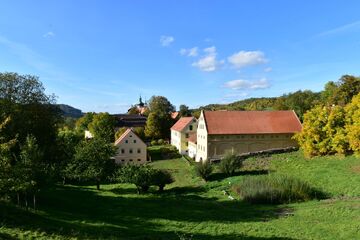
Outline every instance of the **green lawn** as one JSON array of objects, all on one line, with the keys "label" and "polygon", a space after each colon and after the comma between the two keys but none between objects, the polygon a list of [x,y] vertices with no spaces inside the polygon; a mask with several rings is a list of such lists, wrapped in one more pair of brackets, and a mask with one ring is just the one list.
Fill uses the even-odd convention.
[{"label": "green lawn", "polygon": [[[194,175],[193,167],[183,159],[161,160],[150,163],[156,168],[169,169],[177,180],[166,188],[165,194],[157,195],[154,188],[151,193],[137,196],[135,187],[127,184],[111,185],[103,185],[101,191],[96,191],[94,187],[60,186],[41,193],[39,204],[40,209],[36,213],[0,203],[0,239],[104,239],[263,239],[360,239],[360,159],[351,156],[346,158],[334,157],[321,157],[308,160],[303,158],[300,152],[280,154],[265,158],[254,158],[247,160],[243,169],[235,177],[225,178],[219,173],[215,173],[211,181],[206,183]],[[325,200],[272,206],[266,205],[250,205],[240,200],[231,190],[231,186],[239,182],[246,177],[254,177],[258,174],[266,174],[267,170],[275,174],[287,174],[304,180],[327,193],[330,198]],[[237,200],[231,201],[221,191],[228,190]]]}]

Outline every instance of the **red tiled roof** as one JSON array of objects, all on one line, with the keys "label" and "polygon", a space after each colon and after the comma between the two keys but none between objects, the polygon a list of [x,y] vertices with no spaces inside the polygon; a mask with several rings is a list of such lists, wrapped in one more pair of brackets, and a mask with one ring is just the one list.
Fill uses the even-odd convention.
[{"label": "red tiled roof", "polygon": [[171,128],[172,129],[170,130],[181,131],[195,118],[193,117],[183,117],[179,119]]},{"label": "red tiled roof", "polygon": [[204,111],[204,117],[205,117],[208,134],[255,134],[264,133],[262,134],[271,133],[292,133],[301,131],[302,126],[297,116],[294,111]]},{"label": "red tiled roof", "polygon": [[192,132],[194,133],[190,133],[189,136],[188,141],[193,143],[197,143],[197,136],[196,132]]}]

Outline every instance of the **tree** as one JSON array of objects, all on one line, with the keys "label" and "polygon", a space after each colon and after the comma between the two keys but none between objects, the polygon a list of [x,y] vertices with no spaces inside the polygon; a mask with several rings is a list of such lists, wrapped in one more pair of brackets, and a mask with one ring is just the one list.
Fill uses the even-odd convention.
[{"label": "tree", "polygon": [[175,110],[174,106],[163,96],[153,96],[149,102],[149,107],[150,113],[149,113],[145,129],[145,135],[150,138],[155,139],[159,138],[168,139],[170,134],[170,129],[173,124],[173,121],[171,117],[171,113]]},{"label": "tree", "polygon": [[153,183],[154,176],[155,170],[150,167],[151,166],[143,165],[126,165],[126,166],[119,168],[115,174],[114,178],[116,182],[126,183],[130,183],[135,185],[137,189],[138,194],[147,192],[149,188]]},{"label": "tree", "polygon": [[116,140],[121,137],[121,135],[128,129],[125,127],[121,127],[123,128],[120,128],[116,131],[115,136],[115,140]]},{"label": "tree", "polygon": [[208,180],[213,170],[211,163],[208,161],[201,161],[195,165],[195,171],[197,175],[206,181]]},{"label": "tree", "polygon": [[139,114],[139,110],[137,106],[132,106],[128,111],[127,113],[131,115],[138,115]]},{"label": "tree", "polygon": [[191,115],[191,113],[188,106],[187,106],[183,104],[181,105],[180,105],[179,109],[179,113],[181,117],[187,117]]},{"label": "tree", "polygon": [[17,156],[20,154],[20,146],[25,144],[27,136],[31,135],[35,137],[38,145],[44,155],[43,160],[49,162],[54,161],[54,151],[56,147],[56,143],[57,127],[61,120],[60,112],[59,108],[55,105],[55,96],[50,96],[45,94],[45,89],[38,77],[29,75],[20,75],[16,73],[0,73],[0,109],[3,114],[11,118],[11,121],[3,132],[5,140],[17,139],[16,145],[13,150],[13,154]]},{"label": "tree", "polygon": [[232,154],[226,154],[222,160],[220,162],[220,166],[219,164],[220,170],[220,171],[228,176],[233,176],[236,170],[240,168],[242,164],[242,162],[236,155]]},{"label": "tree", "polygon": [[96,114],[92,112],[88,112],[90,113],[87,113],[82,117],[77,120],[76,125],[76,130],[81,133],[83,134],[85,130],[89,130],[89,124],[92,122],[95,115]]},{"label": "tree", "polygon": [[90,131],[94,136],[94,138],[99,138],[103,139],[108,142],[114,142],[114,134],[115,120],[110,114],[106,113],[99,113],[94,116],[92,121],[89,125],[89,129]]},{"label": "tree", "polygon": [[343,108],[339,106],[330,107],[322,106],[318,106],[305,113],[304,118],[303,127],[302,131],[294,136],[303,150],[305,155],[309,157],[314,156],[332,154],[336,153],[343,154],[347,152],[347,143],[344,130],[345,120],[345,113]]},{"label": "tree", "polygon": [[303,115],[318,103],[320,99],[320,95],[319,93],[315,93],[309,90],[304,90],[306,91],[299,91],[292,93],[286,94],[280,97],[275,101],[274,105],[274,109],[279,110],[294,110],[301,120],[303,120]]},{"label": "tree", "polygon": [[115,149],[112,144],[110,144],[101,138],[97,138],[86,142],[86,141],[76,147],[76,151],[75,155],[74,160],[67,165],[67,169],[68,177],[74,179],[80,179],[94,181],[96,184],[97,190],[99,190],[101,182],[111,175],[115,168],[115,163],[111,158],[115,153]]},{"label": "tree", "polygon": [[350,148],[355,154],[360,155],[360,93],[354,97],[353,98],[351,102],[345,107],[346,115],[346,123],[345,127],[347,135],[347,138],[349,142],[349,146]]},{"label": "tree", "polygon": [[16,139],[11,140],[7,141],[3,135],[3,131],[6,126],[10,121],[9,117],[5,118],[0,124],[0,167],[1,171],[0,172],[0,196],[8,194],[10,192],[11,186],[9,183],[9,179],[11,179],[11,172],[12,170],[11,163],[13,159],[11,152],[11,148],[15,145],[16,141]]},{"label": "tree", "polygon": [[339,80],[338,85],[338,89],[336,93],[337,97],[337,104],[339,104],[343,106],[350,102],[351,102],[352,98],[360,92],[360,77],[357,77],[349,75],[343,75]]},{"label": "tree", "polygon": [[71,176],[71,173],[67,173],[67,168],[66,167],[69,163],[73,161],[76,151],[76,147],[80,144],[83,139],[83,137],[79,132],[66,129],[62,129],[58,131],[57,140],[57,150],[58,150],[57,154],[58,162],[57,160],[58,166],[58,173],[62,179],[64,185],[66,182],[66,177],[70,174]]},{"label": "tree", "polygon": [[338,87],[336,83],[332,81],[328,81],[330,82],[326,83],[324,89],[321,93],[321,99],[323,104],[331,106],[332,105],[336,103],[338,101],[334,98],[336,97],[336,93],[338,89]]},{"label": "tree", "polygon": [[155,170],[152,177],[152,184],[158,186],[159,188],[159,192],[163,192],[165,185],[170,184],[174,182],[174,180],[172,176],[168,171],[162,170]]}]

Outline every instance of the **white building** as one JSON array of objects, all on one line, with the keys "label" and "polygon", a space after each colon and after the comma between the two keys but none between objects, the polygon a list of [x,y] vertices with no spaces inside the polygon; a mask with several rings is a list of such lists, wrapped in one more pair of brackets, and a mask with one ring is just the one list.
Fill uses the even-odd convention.
[{"label": "white building", "polygon": [[147,162],[147,145],[143,142],[141,138],[136,135],[132,130],[133,129],[129,128],[116,140],[115,145],[117,149],[117,153],[114,157],[116,163],[119,164],[143,164]]},{"label": "white building", "polygon": [[188,154],[189,149],[188,148],[188,140],[191,134],[196,134],[197,126],[197,122],[196,118],[192,117],[182,117],[172,126],[171,131],[171,145],[175,146],[179,151],[180,154]]}]

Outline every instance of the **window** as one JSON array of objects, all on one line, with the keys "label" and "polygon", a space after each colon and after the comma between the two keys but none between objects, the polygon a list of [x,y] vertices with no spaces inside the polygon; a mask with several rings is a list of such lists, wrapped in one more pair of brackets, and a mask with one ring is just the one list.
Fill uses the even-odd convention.
[{"label": "window", "polygon": [[129,136],[132,137],[132,135]]},{"label": "window", "polygon": [[137,161],[141,161],[141,159],[137,159]]},{"label": "window", "polygon": [[125,153],[125,149],[121,149],[121,153],[124,154]]},{"label": "window", "polygon": [[189,134],[187,132],[185,135],[186,138],[189,138]]},{"label": "window", "polygon": [[133,140],[133,143],[136,143],[136,140]]},{"label": "window", "polygon": [[122,159],[120,160],[123,162],[126,160]]},{"label": "window", "polygon": [[129,153],[132,154],[133,152],[133,150],[131,149],[129,149]]},{"label": "window", "polygon": [[137,149],[137,153],[141,153],[141,149]]},{"label": "window", "polygon": [[126,145],[128,142],[128,140],[125,140]]},{"label": "window", "polygon": [[193,125],[190,125],[189,128],[190,131],[194,130],[193,129]]},{"label": "window", "polygon": [[131,162],[134,160],[132,159],[128,160]]}]

